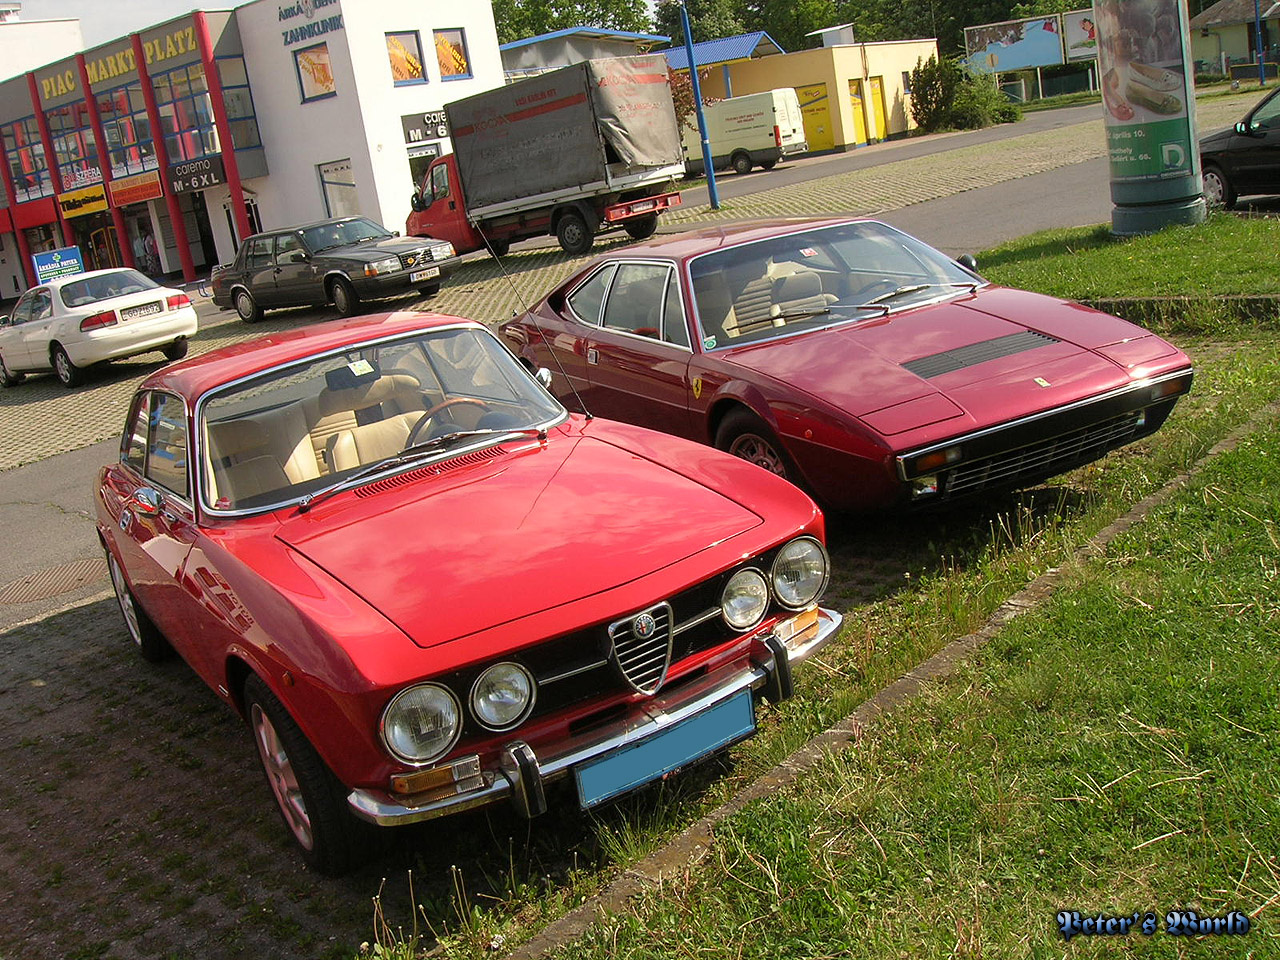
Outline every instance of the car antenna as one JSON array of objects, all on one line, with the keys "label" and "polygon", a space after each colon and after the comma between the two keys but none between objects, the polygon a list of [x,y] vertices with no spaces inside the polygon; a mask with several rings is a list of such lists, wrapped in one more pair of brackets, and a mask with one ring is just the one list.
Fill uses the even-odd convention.
[{"label": "car antenna", "polygon": [[[538,330],[543,339],[543,342],[547,342],[546,334],[539,322],[535,312],[531,310],[524,298],[507,271],[502,260],[489,242],[489,238],[477,227],[477,231],[484,242],[486,248],[497,264],[503,276],[515,295],[518,302]],[[583,414],[588,421],[595,418],[587,407],[572,380],[568,375],[560,361],[554,349],[547,349],[560,372],[569,386]]]}]

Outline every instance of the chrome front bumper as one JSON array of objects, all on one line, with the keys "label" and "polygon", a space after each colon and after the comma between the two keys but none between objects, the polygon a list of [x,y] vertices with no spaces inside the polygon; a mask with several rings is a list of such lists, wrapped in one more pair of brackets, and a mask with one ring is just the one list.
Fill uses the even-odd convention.
[{"label": "chrome front bumper", "polygon": [[417,798],[395,796],[387,792],[355,789],[347,796],[352,812],[362,819],[384,826],[407,824],[451,814],[510,798],[520,813],[531,817],[546,810],[543,785],[570,774],[575,766],[626,747],[721,704],[745,690],[757,691],[772,700],[784,699],[791,694],[791,668],[813,654],[837,634],[843,618],[834,611],[818,608],[818,629],[813,635],[790,647],[774,632],[760,637],[763,651],[746,665],[732,664],[668,691],[663,691],[629,711],[625,717],[554,745],[554,751],[539,757],[525,741],[513,740],[502,749],[498,770],[482,769],[449,787],[445,797],[437,790]]}]

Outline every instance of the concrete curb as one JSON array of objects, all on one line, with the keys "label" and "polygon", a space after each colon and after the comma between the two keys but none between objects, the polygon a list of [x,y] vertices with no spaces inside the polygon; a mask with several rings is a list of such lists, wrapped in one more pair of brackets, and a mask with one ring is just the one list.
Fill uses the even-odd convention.
[{"label": "concrete curb", "polygon": [[504,960],[537,960],[586,933],[591,924],[623,909],[630,899],[694,867],[708,853],[714,838],[714,827],[755,800],[771,796],[813,768],[830,751],[856,743],[867,726],[923,693],[929,682],[948,677],[1014,618],[1033,610],[1051,596],[1066,577],[1068,567],[1104,555],[1109,544],[1164,503],[1204,469],[1211,460],[1233,448],[1268,419],[1280,414],[1279,403],[1265,407],[1209,450],[1191,466],[1104,528],[1078,549],[1067,565],[1049,569],[1004,602],[978,630],[954,641],[861,704],[853,713],[819,734],[729,800],[694,823],[654,853],[630,867],[598,893],[504,956]]}]

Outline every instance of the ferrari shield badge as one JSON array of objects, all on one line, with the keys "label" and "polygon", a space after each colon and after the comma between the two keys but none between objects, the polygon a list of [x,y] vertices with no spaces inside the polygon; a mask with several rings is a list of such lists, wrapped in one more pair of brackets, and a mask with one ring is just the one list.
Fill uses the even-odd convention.
[{"label": "ferrari shield badge", "polygon": [[700,378],[694,378],[691,385],[693,394],[695,399],[699,399],[702,391],[702,382]]}]

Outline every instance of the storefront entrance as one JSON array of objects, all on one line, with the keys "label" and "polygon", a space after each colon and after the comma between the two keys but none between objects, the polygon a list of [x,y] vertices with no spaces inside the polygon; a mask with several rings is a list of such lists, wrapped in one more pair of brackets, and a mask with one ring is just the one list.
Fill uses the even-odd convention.
[{"label": "storefront entrance", "polygon": [[72,218],[71,223],[76,244],[80,249],[86,271],[123,266],[123,260],[119,251],[119,245],[111,218],[104,212]]}]

